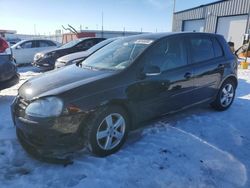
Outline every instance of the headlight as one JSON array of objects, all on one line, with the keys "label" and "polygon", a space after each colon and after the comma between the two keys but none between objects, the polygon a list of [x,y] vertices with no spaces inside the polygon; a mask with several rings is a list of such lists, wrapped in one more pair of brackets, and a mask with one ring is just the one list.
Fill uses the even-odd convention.
[{"label": "headlight", "polygon": [[35,61],[43,57],[44,55],[45,54],[38,53],[36,55],[35,53],[34,60]]},{"label": "headlight", "polygon": [[49,98],[39,99],[37,100],[28,105],[28,106],[25,111],[25,112],[28,116],[37,117],[43,117],[41,118],[50,117],[54,117],[59,116],[62,112],[63,108],[63,104],[62,100],[56,97],[47,97]]},{"label": "headlight", "polygon": [[50,53],[46,54],[44,54],[43,58],[48,58],[52,56],[52,54]]}]

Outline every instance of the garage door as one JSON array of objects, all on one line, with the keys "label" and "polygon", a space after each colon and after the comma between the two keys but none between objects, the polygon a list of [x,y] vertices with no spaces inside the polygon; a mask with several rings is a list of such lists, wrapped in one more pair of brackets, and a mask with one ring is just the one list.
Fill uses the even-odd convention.
[{"label": "garage door", "polygon": [[224,17],[220,17],[218,20],[217,26],[217,30],[216,32],[223,35],[227,41],[231,41],[235,43],[235,47],[237,48],[241,46],[243,42],[243,36],[245,33],[247,22],[247,15],[244,15],[240,16],[236,16]]},{"label": "garage door", "polygon": [[184,21],[184,24],[183,31],[191,31],[202,32],[204,31],[204,27],[205,23],[204,19],[200,19],[198,20],[188,20]]}]

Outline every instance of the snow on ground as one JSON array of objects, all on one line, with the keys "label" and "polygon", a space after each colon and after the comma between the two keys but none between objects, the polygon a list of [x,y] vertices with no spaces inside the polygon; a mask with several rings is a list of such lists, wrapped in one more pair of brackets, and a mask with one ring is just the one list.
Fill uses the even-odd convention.
[{"label": "snow on ground", "polygon": [[11,120],[9,107],[21,83],[33,76],[39,74],[37,70],[29,67],[23,67],[19,69],[21,76],[21,81],[18,85],[0,92],[0,179],[1,187],[19,188],[24,187],[98,187],[106,188],[111,187],[119,187],[123,188],[132,187],[164,187],[224,187],[228,188],[233,187],[250,187],[250,84],[250,70],[239,70],[239,84],[235,101],[231,108],[224,112],[217,112],[206,106],[193,108],[168,117],[162,118],[157,121],[149,123],[145,129],[139,130],[131,133],[127,142],[120,152],[104,158],[97,158],[85,151],[78,152],[73,165],[66,166],[43,163],[31,158],[22,148],[16,138],[15,133],[15,129]]}]

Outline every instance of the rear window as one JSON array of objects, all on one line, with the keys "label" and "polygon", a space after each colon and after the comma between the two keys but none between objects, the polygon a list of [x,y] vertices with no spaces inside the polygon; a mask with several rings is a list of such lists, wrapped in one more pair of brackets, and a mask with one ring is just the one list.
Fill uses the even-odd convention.
[{"label": "rear window", "polygon": [[190,41],[191,53],[193,61],[193,63],[196,63],[208,60],[215,58],[214,50],[213,47],[213,43],[211,39],[207,37],[203,37],[201,38],[197,37],[195,38],[191,38]]}]

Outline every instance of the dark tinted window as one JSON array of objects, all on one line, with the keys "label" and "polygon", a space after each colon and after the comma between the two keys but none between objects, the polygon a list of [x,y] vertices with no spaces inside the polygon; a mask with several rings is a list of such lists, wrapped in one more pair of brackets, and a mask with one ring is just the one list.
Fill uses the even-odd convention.
[{"label": "dark tinted window", "polygon": [[211,59],[212,59],[216,56],[214,54],[213,43],[211,39],[207,37],[194,37],[196,38],[191,38],[190,41],[191,52],[192,58],[194,63],[205,61]]},{"label": "dark tinted window", "polygon": [[95,45],[95,44],[94,40],[84,40],[83,42],[79,43],[76,47],[82,50],[86,50],[90,48]]},{"label": "dark tinted window", "polygon": [[175,68],[187,65],[187,56],[185,48],[183,44],[183,40],[179,38],[171,38],[169,39],[164,39],[155,44],[152,48],[150,48],[148,52],[143,59],[146,63],[146,69],[149,67],[153,66],[157,66],[160,68],[161,72]]},{"label": "dark tinted window", "polygon": [[214,39],[214,47],[215,57],[220,57],[224,55],[223,52],[222,48],[220,44],[217,39]]},{"label": "dark tinted window", "polygon": [[106,39],[102,38],[95,38],[94,41],[95,45],[96,44]]},{"label": "dark tinted window", "polygon": [[39,41],[39,47],[48,47],[52,45],[50,44],[46,41]]}]

